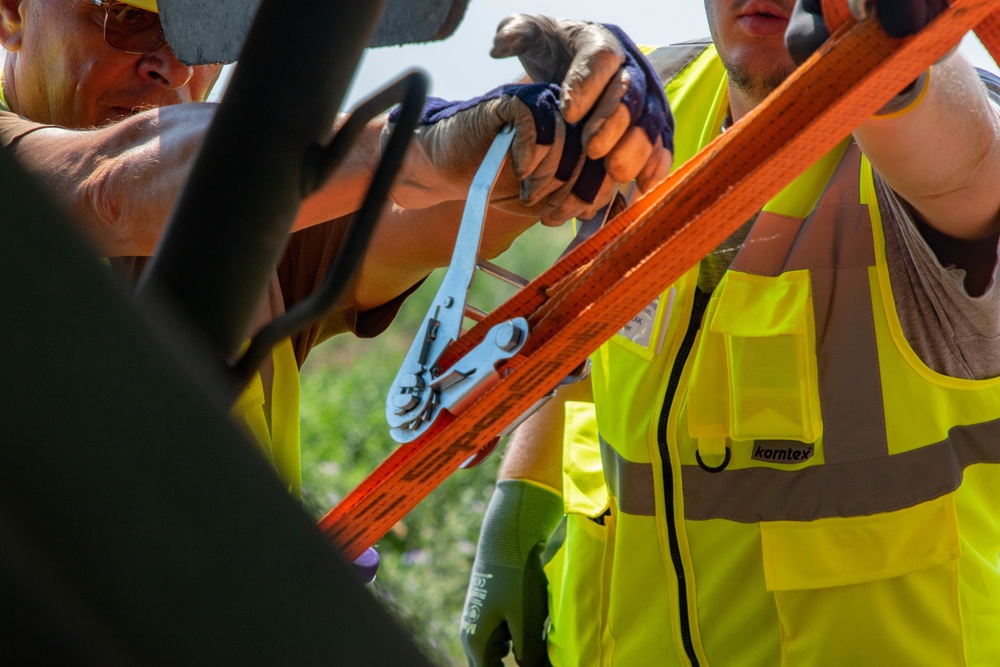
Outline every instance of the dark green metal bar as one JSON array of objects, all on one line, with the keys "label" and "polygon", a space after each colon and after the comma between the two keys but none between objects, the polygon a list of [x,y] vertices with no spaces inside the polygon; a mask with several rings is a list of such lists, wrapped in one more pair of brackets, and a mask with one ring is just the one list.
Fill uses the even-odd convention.
[{"label": "dark green metal bar", "polygon": [[248,334],[254,314],[285,245],[288,232],[304,193],[304,183],[314,182],[306,170],[308,150],[327,143],[340,104],[384,6],[384,0],[365,2],[332,2],[328,0],[302,0],[293,6],[282,0],[263,0],[251,27],[237,67],[164,236],[138,288],[139,299],[159,301],[171,307],[197,331],[203,332],[211,350],[229,363]]}]

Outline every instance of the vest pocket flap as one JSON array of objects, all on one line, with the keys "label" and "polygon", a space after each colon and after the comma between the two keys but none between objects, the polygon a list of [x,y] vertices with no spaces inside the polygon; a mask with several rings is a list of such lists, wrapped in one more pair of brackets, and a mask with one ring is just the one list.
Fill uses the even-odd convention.
[{"label": "vest pocket flap", "polygon": [[[719,287],[718,305],[708,327],[711,332],[732,336],[751,337],[767,337],[785,334],[804,334],[808,332],[807,305],[811,298],[811,282],[807,271],[791,271],[776,277],[768,277],[732,272],[727,273]],[[763,287],[767,287],[767,298],[760,298]]]},{"label": "vest pocket flap", "polygon": [[609,506],[609,494],[605,480],[597,428],[596,416],[593,403],[569,401],[565,404],[565,423],[563,441],[563,495],[566,514],[578,514],[590,517],[601,516]]},{"label": "vest pocket flap", "polygon": [[957,520],[953,496],[949,495],[901,510],[868,516],[824,519],[808,522],[777,521],[760,523],[766,586],[770,591],[819,589],[888,579],[919,571],[957,559],[960,551]]}]

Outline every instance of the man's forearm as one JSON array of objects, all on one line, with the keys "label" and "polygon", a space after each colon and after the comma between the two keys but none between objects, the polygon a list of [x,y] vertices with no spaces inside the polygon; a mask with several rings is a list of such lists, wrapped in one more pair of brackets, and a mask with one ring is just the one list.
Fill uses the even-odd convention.
[{"label": "man's forearm", "polygon": [[564,433],[566,424],[565,415],[565,405],[567,401],[594,401],[589,379],[560,387],[556,395],[517,428],[506,448],[497,479],[525,479],[540,483],[560,492],[562,488],[562,468]]},{"label": "man's forearm", "polygon": [[959,239],[979,239],[994,234],[1000,221],[1000,191],[996,187],[1000,173],[1000,123],[974,68],[957,52],[931,68],[926,94],[913,108],[899,115],[884,118],[874,117],[856,130],[855,136],[863,150],[883,179],[916,209],[925,221],[940,232]]},{"label": "man's forearm", "polygon": [[43,127],[23,136],[13,147],[20,164],[51,187],[75,216],[83,231],[105,256],[148,255],[152,253],[175,199],[187,177],[195,155],[214,113],[215,104],[187,104],[148,111],[111,126],[94,130],[75,131],[57,127]]},{"label": "man's forearm", "polygon": [[[148,111],[103,128],[80,131],[51,126],[40,126],[17,140],[13,147],[20,164],[58,193],[103,256],[148,255],[153,252],[171,210],[186,181],[214,114],[216,104],[182,104]],[[359,208],[379,155],[378,137],[382,122],[380,118],[367,129],[353,151],[319,191],[305,201],[295,222],[295,230],[346,215]]]},{"label": "man's forearm", "polygon": [[[356,141],[350,152],[329,178],[318,190],[303,201],[293,226],[294,231],[300,229],[344,216],[359,210],[381,156],[380,137],[387,116],[383,114],[368,123]],[[348,116],[341,114],[335,124],[334,132],[339,131]]]},{"label": "man's forearm", "polygon": [[[354,297],[358,309],[363,311],[380,305],[394,298],[424,278],[434,269],[447,266],[450,262],[456,237],[465,205],[465,201],[447,201],[432,207],[420,209],[404,209],[394,205],[387,206],[380,220],[367,250],[355,288]],[[506,250],[517,236],[535,223],[538,217],[530,215],[521,216],[491,208],[487,212],[480,252],[481,257],[492,258]]]}]

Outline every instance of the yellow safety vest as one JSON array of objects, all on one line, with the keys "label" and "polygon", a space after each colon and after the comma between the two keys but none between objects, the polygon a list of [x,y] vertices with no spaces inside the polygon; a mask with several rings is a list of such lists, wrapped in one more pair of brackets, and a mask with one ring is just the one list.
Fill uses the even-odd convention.
[{"label": "yellow safety vest", "polygon": [[301,498],[301,469],[299,419],[299,396],[300,382],[298,368],[290,338],[286,338],[277,344],[272,352],[273,372],[270,406],[270,420],[266,417],[264,389],[260,374],[256,373],[251,381],[234,404],[231,412],[234,418],[244,420],[251,433],[275,468],[281,480],[295,498]]},{"label": "yellow safety vest", "polygon": [[[819,161],[763,209],[746,242],[710,299],[696,290],[697,268],[660,295],[628,337],[618,334],[594,355],[593,380],[599,438],[577,437],[566,455],[566,542],[546,568],[550,579],[550,656],[554,665],[998,665],[1000,655],[1000,378],[974,381],[941,376],[921,362],[903,335],[889,283],[881,221],[870,165],[846,143]],[[728,106],[725,72],[711,46],[666,86],[679,129],[675,162],[680,164],[717,135]]]}]

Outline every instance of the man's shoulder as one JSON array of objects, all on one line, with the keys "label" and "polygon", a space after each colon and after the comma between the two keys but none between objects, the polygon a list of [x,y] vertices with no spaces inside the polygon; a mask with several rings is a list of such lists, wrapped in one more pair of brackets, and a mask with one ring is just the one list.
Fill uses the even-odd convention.
[{"label": "man's shoulder", "polygon": [[5,147],[9,146],[21,137],[32,131],[46,126],[33,122],[13,112],[5,110],[0,110],[0,147]]},{"label": "man's shoulder", "polygon": [[675,77],[703,53],[712,43],[708,37],[664,46],[643,48],[643,52],[654,68],[661,81],[666,82]]}]

